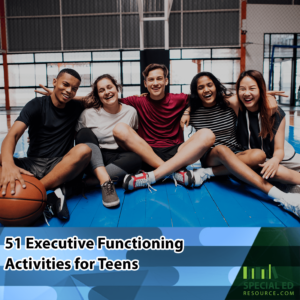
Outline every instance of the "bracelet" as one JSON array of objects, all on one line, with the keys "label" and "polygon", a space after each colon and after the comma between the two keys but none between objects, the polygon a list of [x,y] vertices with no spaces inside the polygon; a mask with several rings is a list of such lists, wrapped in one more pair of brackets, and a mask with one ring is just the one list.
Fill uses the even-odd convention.
[{"label": "bracelet", "polygon": [[183,115],[191,115],[188,113],[183,113]]}]

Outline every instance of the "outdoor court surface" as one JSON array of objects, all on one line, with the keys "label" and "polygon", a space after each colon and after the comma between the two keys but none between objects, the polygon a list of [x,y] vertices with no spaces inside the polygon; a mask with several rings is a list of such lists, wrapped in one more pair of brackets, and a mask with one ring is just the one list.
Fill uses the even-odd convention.
[{"label": "outdoor court surface", "polygon": [[[239,183],[226,176],[218,179],[208,180],[198,189],[187,189],[181,186],[175,187],[174,182],[169,179],[164,182],[153,185],[156,190],[151,193],[147,188],[129,193],[125,192],[120,186],[116,188],[121,202],[119,207],[112,209],[108,209],[103,206],[100,188],[86,194],[87,200],[82,196],[74,197],[67,202],[71,216],[69,222],[63,222],[53,217],[49,222],[52,227],[174,227],[208,227],[212,226],[225,227],[229,226],[278,227],[286,226],[291,227],[300,226],[300,220],[292,214],[285,211],[263,193],[258,190],[247,185]],[[300,110],[294,111],[283,107],[286,113],[286,138],[294,147],[297,153],[300,153]],[[19,111],[0,111],[0,145],[8,130],[18,116]],[[26,156],[27,144],[27,133],[25,133],[17,144],[15,156]],[[33,226],[48,226],[41,217]]]}]

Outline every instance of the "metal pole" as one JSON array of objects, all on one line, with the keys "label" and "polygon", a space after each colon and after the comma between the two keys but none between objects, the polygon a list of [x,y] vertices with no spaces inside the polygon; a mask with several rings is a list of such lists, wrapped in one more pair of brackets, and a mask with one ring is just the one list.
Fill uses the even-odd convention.
[{"label": "metal pole", "polygon": [[248,1],[244,0],[241,3],[241,25],[242,25],[240,38],[241,44],[241,57],[240,66],[240,70],[241,74],[244,70],[245,72],[246,58],[246,50],[245,46],[246,40],[246,34],[247,32],[243,25],[244,24],[246,24],[246,16],[247,2]]},{"label": "metal pole", "polygon": [[[290,106],[295,106],[295,99],[296,81],[296,72],[297,54],[297,48],[293,48],[292,68],[291,81],[291,93],[290,102]],[[294,39],[293,44],[294,46],[297,45],[297,34],[294,34]]]},{"label": "metal pole", "polygon": [[170,1],[166,0],[164,2],[164,9],[165,25],[165,50],[169,50],[169,21],[168,14],[169,6],[169,2]]},{"label": "metal pole", "polygon": [[61,0],[59,0],[60,10],[60,29],[61,45],[61,51],[65,50],[64,49],[63,44],[63,27],[62,12],[62,4]]},{"label": "metal pole", "polygon": [[119,4],[120,6],[120,49],[124,48],[123,47],[122,40],[122,0],[120,0]]},{"label": "metal pole", "polygon": [[6,21],[5,4],[5,0],[0,0],[0,8],[1,28],[1,41],[2,47],[3,53],[2,51],[3,59],[4,81],[5,99],[6,106],[6,110],[10,110],[9,90],[9,79],[8,74],[7,55],[7,47],[6,28]]},{"label": "metal pole", "polygon": [[138,0],[139,19],[140,31],[140,49],[141,51],[144,50],[144,35],[143,12],[143,0]]}]

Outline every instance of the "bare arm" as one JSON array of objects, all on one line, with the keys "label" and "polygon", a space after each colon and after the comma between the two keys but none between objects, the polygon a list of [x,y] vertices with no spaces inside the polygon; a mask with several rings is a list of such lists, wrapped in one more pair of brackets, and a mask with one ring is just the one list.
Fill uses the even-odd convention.
[{"label": "bare arm", "polygon": [[182,116],[180,121],[180,125],[182,129],[183,131],[185,127],[185,126],[189,126],[190,118],[190,112],[191,108],[189,107],[185,109]]},{"label": "bare arm", "polygon": [[284,148],[285,128],[285,117],[284,117],[281,122],[279,127],[274,138],[274,150],[273,157],[269,160],[263,164],[259,165],[264,168],[262,169],[261,174],[263,174],[263,178],[273,178],[277,171],[280,163],[284,157]]},{"label": "bare arm", "polygon": [[277,111],[278,106],[275,95],[276,96],[288,97],[288,95],[283,91],[267,91],[267,99],[269,102],[270,110],[271,108],[270,115],[274,115]]},{"label": "bare arm", "polygon": [[19,139],[27,128],[26,124],[20,121],[16,121],[9,131],[7,135],[3,141],[1,149],[2,159],[2,170],[0,182],[0,187],[2,187],[2,194],[5,195],[6,193],[7,184],[10,182],[11,190],[11,194],[14,194],[15,190],[15,180],[19,180],[24,188],[26,187],[25,182],[21,175],[21,173],[29,175],[33,175],[31,173],[22,169],[18,167],[14,164],[13,156],[16,145]]},{"label": "bare arm", "polygon": [[270,116],[274,114],[274,112],[275,114],[278,108],[278,105],[276,100],[275,95],[274,95],[267,93],[267,99],[269,103],[269,106],[271,110],[270,112]]},{"label": "bare arm", "polygon": [[275,157],[281,162],[284,157],[284,147],[285,131],[285,127],[286,121],[285,117],[284,117],[281,122],[277,132],[274,139],[274,152],[273,157]]},{"label": "bare arm", "polygon": [[238,116],[240,105],[240,103],[238,99],[237,95],[233,95],[229,97],[224,96],[225,98],[229,103],[229,105],[228,106],[233,109],[236,115],[237,116]]}]

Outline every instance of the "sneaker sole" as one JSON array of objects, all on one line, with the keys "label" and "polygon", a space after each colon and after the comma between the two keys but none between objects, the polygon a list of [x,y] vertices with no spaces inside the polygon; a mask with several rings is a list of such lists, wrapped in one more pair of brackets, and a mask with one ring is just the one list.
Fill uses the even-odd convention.
[{"label": "sneaker sole", "polygon": [[194,174],[193,171],[191,171],[187,173],[188,175],[187,174],[189,183],[190,184],[186,185],[185,186],[189,188],[192,187],[193,187],[194,183],[193,176],[194,178]]},{"label": "sneaker sole", "polygon": [[129,191],[128,186],[128,184],[130,180],[131,175],[129,174],[125,175],[125,176],[123,180],[122,187],[125,191]]},{"label": "sneaker sole", "polygon": [[116,206],[120,204],[120,200],[118,198],[118,200],[113,202],[107,203],[106,203],[102,200],[103,205],[108,208],[111,207]]},{"label": "sneaker sole", "polygon": [[194,181],[193,179],[194,183],[192,186],[192,187],[197,188],[202,186],[203,182],[204,181],[200,182],[196,182],[195,177],[193,177]]}]

